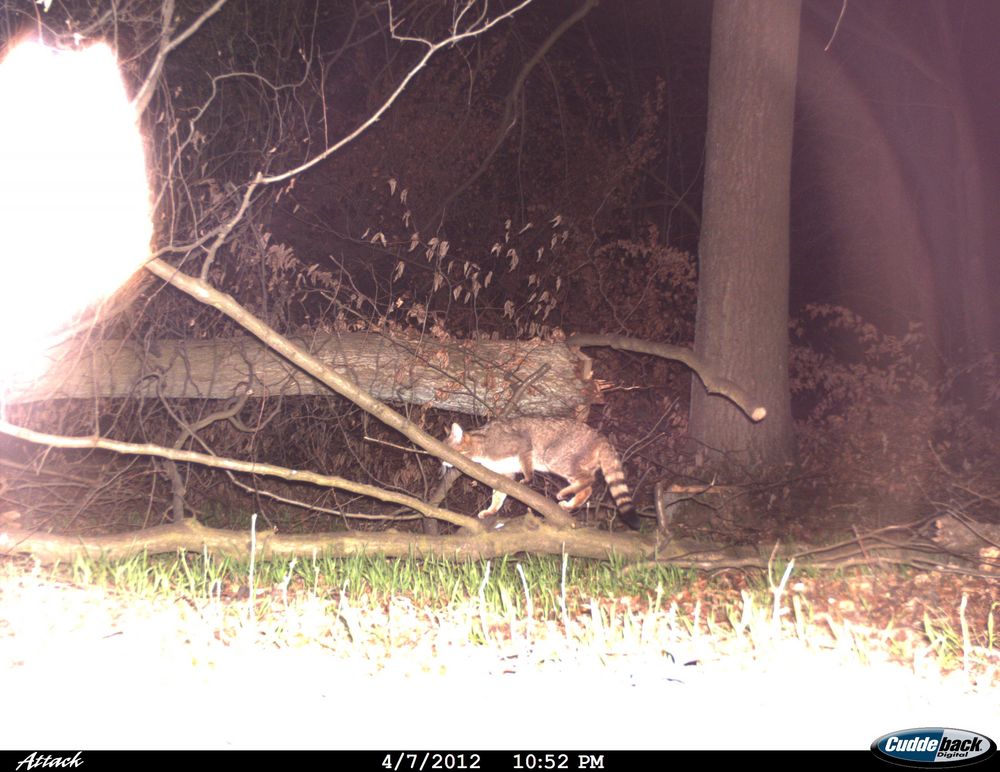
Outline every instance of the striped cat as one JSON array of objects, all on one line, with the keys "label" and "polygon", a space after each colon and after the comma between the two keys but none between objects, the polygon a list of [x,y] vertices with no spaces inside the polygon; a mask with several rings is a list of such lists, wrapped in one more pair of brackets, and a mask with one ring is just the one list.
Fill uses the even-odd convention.
[{"label": "striped cat", "polygon": [[[570,483],[558,492],[559,505],[568,510],[577,509],[590,498],[598,469],[602,472],[618,509],[618,516],[630,529],[639,530],[639,521],[624,474],[620,457],[608,440],[586,424],[570,419],[534,417],[522,417],[492,422],[479,429],[466,431],[457,423],[453,423],[446,443],[476,462],[497,473],[513,478],[519,473],[529,482],[535,471],[553,473]],[[499,511],[507,496],[502,492],[494,490],[490,507],[479,512],[479,518],[489,517]]]}]

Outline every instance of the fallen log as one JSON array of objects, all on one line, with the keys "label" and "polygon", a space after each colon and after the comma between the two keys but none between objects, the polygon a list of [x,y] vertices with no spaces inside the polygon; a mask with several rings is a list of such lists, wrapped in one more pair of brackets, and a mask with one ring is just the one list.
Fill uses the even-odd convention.
[{"label": "fallen log", "polygon": [[174,554],[178,551],[244,560],[253,552],[257,559],[324,556],[339,557],[380,554],[389,557],[435,557],[452,560],[489,559],[522,552],[608,560],[613,554],[635,565],[665,563],[701,571],[744,570],[773,571],[775,560],[792,561],[797,568],[838,569],[854,566],[904,566],[969,575],[988,575],[975,556],[942,552],[904,527],[888,528],[829,546],[784,545],[780,552],[766,546],[703,544],[660,534],[611,533],[590,528],[568,528],[552,525],[530,514],[503,522],[502,528],[474,532],[463,530],[451,535],[437,536],[385,530],[286,535],[264,530],[256,533],[209,528],[192,519],[131,532],[101,536],[69,536],[34,533],[20,529],[10,512],[0,518],[0,556],[31,555],[41,563],[71,562],[78,557],[120,560],[144,554]]},{"label": "fallen log", "polygon": [[[472,340],[442,341],[368,332],[355,332],[290,338],[314,357],[380,401],[415,404],[484,417],[494,415],[517,394],[517,412],[522,415],[575,415],[601,399],[592,375],[590,358],[560,342]],[[6,404],[68,399],[163,397],[170,398],[227,399],[250,387],[257,396],[304,396],[333,394],[331,389],[252,337],[243,336],[224,339],[196,340],[156,340],[144,345],[129,341],[100,341],[85,345],[78,339],[68,340],[48,352],[52,365],[43,377],[25,376],[7,385]]]},{"label": "fallen log", "polygon": [[432,536],[393,531],[369,532],[358,531],[309,534],[280,534],[267,530],[255,533],[209,528],[192,519],[126,533],[101,536],[69,536],[35,533],[17,530],[0,531],[0,555],[30,554],[41,563],[71,562],[77,557],[119,560],[145,554],[172,554],[180,550],[195,554],[206,551],[215,556],[240,560],[249,558],[253,544],[257,559],[288,557],[310,558],[315,555],[336,557],[381,554],[391,557],[437,557],[456,560],[493,558],[523,552],[606,559],[613,553],[633,560],[648,557],[653,553],[653,544],[632,533],[614,534],[587,528],[568,529],[552,526],[532,515],[507,522],[503,528],[475,534],[466,531],[444,536]]}]

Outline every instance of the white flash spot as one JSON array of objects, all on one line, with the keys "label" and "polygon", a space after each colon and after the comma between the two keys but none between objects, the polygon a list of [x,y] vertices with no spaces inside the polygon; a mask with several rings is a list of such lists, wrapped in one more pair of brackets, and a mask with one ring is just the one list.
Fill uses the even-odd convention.
[{"label": "white flash spot", "polygon": [[152,230],[143,143],[111,48],[101,43],[78,51],[57,51],[32,40],[16,44],[0,65],[0,263],[0,382],[41,376],[48,366],[43,355],[55,333],[88,307],[109,297],[147,260]]}]

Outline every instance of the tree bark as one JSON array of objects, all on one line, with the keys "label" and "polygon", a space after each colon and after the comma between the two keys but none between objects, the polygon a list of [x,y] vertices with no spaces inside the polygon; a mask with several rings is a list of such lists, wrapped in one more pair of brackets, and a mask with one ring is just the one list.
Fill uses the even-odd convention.
[{"label": "tree bark", "polygon": [[[467,340],[444,342],[426,338],[420,340],[369,332],[314,335],[291,339],[319,360],[379,400],[422,405],[485,417],[495,415],[517,394],[516,413],[523,415],[572,415],[599,400],[599,391],[591,378],[591,359],[560,342]],[[82,348],[78,339],[67,341],[49,352],[53,365],[42,379],[25,378],[12,384],[5,397],[7,404],[57,399],[147,397],[227,399],[250,386],[256,395],[306,396],[332,393],[331,389],[252,338],[242,337],[228,339],[152,341],[144,348],[130,341],[103,341]]]},{"label": "tree bark", "polygon": [[701,359],[717,364],[724,377],[740,384],[767,407],[768,419],[753,425],[728,401],[709,397],[699,383],[692,386],[690,434],[708,449],[726,453],[744,463],[778,464],[794,457],[788,374],[789,196],[800,8],[799,0],[762,0],[750,4],[736,0],[715,0],[713,20],[706,161],[695,350]]}]

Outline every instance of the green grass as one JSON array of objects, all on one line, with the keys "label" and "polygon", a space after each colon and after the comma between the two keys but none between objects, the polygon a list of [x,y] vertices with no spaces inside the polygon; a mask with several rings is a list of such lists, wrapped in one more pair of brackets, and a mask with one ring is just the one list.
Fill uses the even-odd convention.
[{"label": "green grass", "polygon": [[[457,562],[432,557],[392,559],[374,555],[345,558],[277,559],[255,563],[253,580],[256,588],[282,588],[285,593],[365,597],[378,605],[403,596],[422,606],[441,608],[473,600],[485,602],[489,610],[524,615],[530,602],[534,617],[553,618],[562,613],[563,602],[578,604],[593,598],[630,598],[644,604],[657,595],[671,594],[692,580],[695,573],[666,566],[625,567],[620,561],[566,560],[545,556],[505,557],[497,560]],[[218,559],[210,555],[180,553],[171,557],[139,555],[123,561],[78,559],[70,566],[53,567],[52,575],[83,585],[105,587],[140,597],[175,596],[190,598],[210,598],[222,591],[225,596],[249,585],[250,562]]]}]

